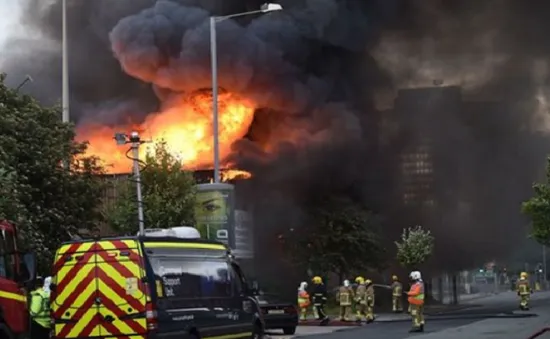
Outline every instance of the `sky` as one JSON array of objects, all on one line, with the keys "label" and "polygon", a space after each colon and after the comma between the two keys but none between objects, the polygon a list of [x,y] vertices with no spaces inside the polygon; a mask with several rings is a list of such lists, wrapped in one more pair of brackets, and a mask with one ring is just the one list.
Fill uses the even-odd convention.
[{"label": "sky", "polygon": [[[0,0],[0,18],[3,18],[0,21],[0,48],[2,48],[7,37],[15,31],[17,25],[19,13],[18,0]],[[2,63],[2,54],[0,51],[0,66]]]}]

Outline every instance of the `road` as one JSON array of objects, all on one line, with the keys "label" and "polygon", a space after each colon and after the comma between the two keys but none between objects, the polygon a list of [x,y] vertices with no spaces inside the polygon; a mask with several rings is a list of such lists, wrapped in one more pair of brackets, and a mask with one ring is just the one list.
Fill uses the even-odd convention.
[{"label": "road", "polygon": [[[505,292],[498,295],[470,301],[471,308],[437,314],[426,318],[426,323],[425,333],[408,333],[411,326],[409,319],[387,315],[380,315],[377,322],[369,325],[358,327],[327,327],[307,326],[299,327],[296,336],[288,336],[272,334],[272,338],[283,339],[309,337],[317,339],[360,339],[364,338],[387,339],[465,339],[494,339],[498,338],[515,339],[526,339],[533,333],[546,326],[550,326],[550,292],[536,292],[532,297],[531,311],[527,312],[517,311],[518,301],[514,292]],[[550,338],[550,334],[540,337],[541,339]]]}]

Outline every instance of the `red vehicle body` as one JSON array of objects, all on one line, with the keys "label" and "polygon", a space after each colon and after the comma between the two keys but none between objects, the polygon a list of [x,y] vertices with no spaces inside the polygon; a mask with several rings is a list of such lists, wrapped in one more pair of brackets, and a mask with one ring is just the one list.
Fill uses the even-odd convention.
[{"label": "red vehicle body", "polygon": [[27,293],[23,287],[25,282],[28,282],[34,278],[35,264],[27,260],[17,251],[16,236],[16,227],[5,221],[0,221],[0,338],[11,339],[19,337],[27,333],[29,325],[27,306]]}]

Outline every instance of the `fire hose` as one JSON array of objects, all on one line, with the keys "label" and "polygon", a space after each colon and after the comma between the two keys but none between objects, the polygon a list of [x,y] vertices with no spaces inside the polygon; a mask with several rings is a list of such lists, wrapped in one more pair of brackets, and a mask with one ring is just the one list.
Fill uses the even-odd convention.
[{"label": "fire hose", "polygon": [[528,337],[527,339],[532,339],[537,338],[546,333],[550,331],[550,327],[546,327],[542,329]]}]

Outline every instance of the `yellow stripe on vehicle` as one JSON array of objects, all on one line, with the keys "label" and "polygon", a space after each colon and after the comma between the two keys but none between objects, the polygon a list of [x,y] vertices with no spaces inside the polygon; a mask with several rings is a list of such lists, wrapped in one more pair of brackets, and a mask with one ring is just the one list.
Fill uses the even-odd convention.
[{"label": "yellow stripe on vehicle", "polygon": [[[118,294],[108,285],[102,280],[98,279],[97,282],[98,290],[104,295],[114,304],[118,307],[124,306],[128,304],[127,300],[122,297]],[[143,300],[139,300],[140,304],[142,304],[145,302]],[[126,312],[125,308],[124,310],[123,308],[124,312]]]},{"label": "yellow stripe on vehicle", "polygon": [[113,250],[120,251],[129,250],[141,256],[137,242],[132,240],[122,240],[124,241],[120,241],[128,247],[128,249],[122,248],[117,247],[114,242],[108,241],[102,241],[98,242],[98,244],[102,249],[107,250]]},{"label": "yellow stripe on vehicle", "polygon": [[[67,270],[60,269],[57,276],[58,286],[60,281],[71,279],[68,283],[64,289],[60,290],[58,295],[55,299],[55,302],[52,303],[52,307],[55,311],[58,307],[58,306],[62,305],[69,296],[74,293],[75,290],[78,286],[88,275],[93,273],[91,271],[95,269],[95,265],[91,264],[82,265],[80,269],[75,276],[67,277]],[[83,304],[85,300],[89,297],[89,295],[95,292],[95,277],[85,289],[83,293],[81,293],[71,306],[71,308],[78,307]],[[90,259],[93,261],[95,259]]]},{"label": "yellow stripe on vehicle", "polygon": [[233,339],[250,337],[252,336],[252,332],[248,332],[244,333],[233,334],[214,336],[208,337],[204,337],[204,339]]},{"label": "yellow stripe on vehicle", "polygon": [[19,301],[22,302],[26,302],[27,300],[26,296],[23,296],[25,295],[10,292],[0,291],[0,298],[2,298]]},{"label": "yellow stripe on vehicle", "polygon": [[[95,242],[92,241],[88,242],[82,242],[79,246],[75,253],[76,254],[77,253],[82,254],[80,253],[86,252],[90,250],[94,244],[94,243]],[[64,256],[69,249],[70,249],[73,244],[69,244],[62,246],[57,252],[57,259]]]},{"label": "yellow stripe on vehicle", "polygon": [[142,269],[138,263],[126,257],[115,257],[116,251],[105,251],[109,257],[113,255],[107,262],[101,255],[97,255],[96,260],[98,267],[104,267],[108,266],[112,267],[110,263],[115,263],[123,266],[127,269],[136,277],[142,277]]},{"label": "yellow stripe on vehicle", "polygon": [[147,248],[179,248],[200,249],[223,250],[228,249],[224,245],[218,244],[194,243],[183,243],[161,242],[145,242],[144,245]]},{"label": "yellow stripe on vehicle", "polygon": [[[80,334],[96,315],[98,310],[94,307],[88,309],[86,313],[75,323],[75,325],[68,334],[66,338],[75,338],[80,336]],[[100,336],[100,326],[95,326],[91,333],[88,335],[89,337]]]},{"label": "yellow stripe on vehicle", "polygon": [[[127,277],[123,276],[121,273],[108,263],[98,263],[98,269],[102,270],[105,274],[111,278],[119,285],[122,290],[127,290]],[[133,276],[137,279],[141,277],[140,270],[138,266],[131,262],[120,262],[119,260],[118,264],[123,266],[131,272]],[[143,293],[140,289],[135,292],[137,293],[132,293],[132,297],[139,299],[143,297]],[[98,281],[102,281],[99,278]]]},{"label": "yellow stripe on vehicle", "polygon": [[[130,240],[121,241],[130,248],[128,249],[136,254],[140,257],[138,262],[132,260],[128,257],[124,256],[120,256],[119,252],[125,249],[118,248],[114,243],[109,241],[105,241],[99,242],[100,245],[108,255],[116,255],[108,262],[113,262],[115,261],[124,266],[137,277],[141,277],[146,275],[142,264],[141,266],[141,258],[142,256],[141,251],[136,241]],[[106,263],[104,259],[100,255],[96,259],[97,264]]]}]

